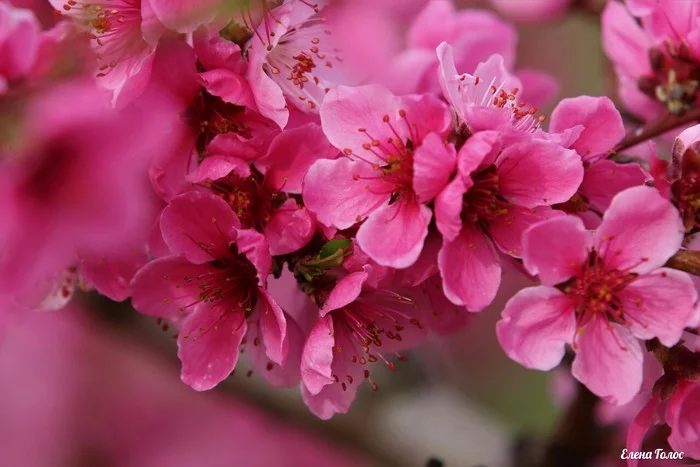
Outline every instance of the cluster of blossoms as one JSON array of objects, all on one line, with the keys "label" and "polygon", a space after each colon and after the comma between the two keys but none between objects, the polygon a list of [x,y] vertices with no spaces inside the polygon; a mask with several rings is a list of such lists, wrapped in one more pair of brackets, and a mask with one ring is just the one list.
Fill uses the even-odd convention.
[{"label": "cluster of blossoms", "polygon": [[[552,370],[570,352],[572,376],[607,403],[622,405],[642,394],[644,361],[654,358],[664,368],[646,406],[632,424],[630,445],[641,444],[645,430],[656,420],[671,426],[670,446],[700,459],[700,368],[696,344],[700,319],[696,278],[674,267],[674,258],[700,248],[700,127],[687,118],[671,149],[655,150],[648,161],[620,155],[628,146],[622,116],[609,98],[584,96],[561,100],[547,118],[537,110],[557,92],[554,79],[540,72],[514,68],[517,38],[513,26],[483,10],[456,10],[449,0],[418,1],[407,34],[392,34],[392,2],[254,1],[241,7],[211,0],[50,0],[56,14],[48,30],[31,11],[0,2],[0,201],[4,218],[0,231],[0,323],[23,309],[60,309],[76,290],[94,290],[118,302],[130,298],[134,308],[176,332],[182,381],[196,390],[210,390],[233,374],[242,353],[273,386],[298,386],[309,409],[322,419],[346,412],[364,380],[375,390],[373,363],[381,361],[391,368],[430,333],[457,332],[496,299],[504,267],[514,269],[541,283],[519,292],[507,302],[495,331],[505,354],[529,369]],[[609,1],[602,18],[604,48],[617,69],[621,98],[628,111],[647,122],[684,117],[700,107],[700,1],[661,0]],[[359,27],[381,40],[370,52],[356,34]],[[544,2],[552,11],[565,8],[568,2]]]}]

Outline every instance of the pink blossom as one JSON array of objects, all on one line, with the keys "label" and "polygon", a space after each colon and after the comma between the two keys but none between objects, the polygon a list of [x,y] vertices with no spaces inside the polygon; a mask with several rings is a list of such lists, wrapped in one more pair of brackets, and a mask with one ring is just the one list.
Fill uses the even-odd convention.
[{"label": "pink blossom", "polygon": [[388,359],[399,351],[417,345],[424,336],[424,330],[421,324],[419,311],[410,299],[388,290],[374,290],[367,287],[368,272],[364,271],[352,273],[340,280],[331,291],[320,312],[321,317],[310,333],[303,350],[301,367],[302,379],[302,394],[307,405],[314,414],[323,419],[331,418],[334,414],[347,412],[362,381],[368,379],[373,388],[378,388],[371,378],[367,364],[382,360],[393,370],[395,365]]},{"label": "pink blossom", "polygon": [[539,275],[542,286],[524,289],[509,301],[497,326],[498,339],[508,356],[528,368],[548,370],[556,366],[563,356],[566,343],[572,345],[576,355],[572,368],[572,375],[597,395],[614,405],[629,402],[639,391],[642,380],[642,349],[638,340],[656,338],[667,347],[676,344],[692,315],[697,295],[689,276],[682,272],[661,267],[680,247],[683,231],[677,211],[652,188],[642,186],[628,189],[615,196],[596,233],[587,232],[579,218],[563,217],[547,220],[528,229],[523,236],[523,262],[530,273]]},{"label": "pink blossom", "polygon": [[316,223],[307,209],[299,204],[291,195],[301,194],[303,177],[311,164],[320,157],[331,154],[331,148],[323,133],[318,125],[312,123],[292,129],[288,129],[278,135],[271,144],[266,155],[258,160],[257,164],[264,172],[250,166],[248,162],[231,156],[212,156],[205,158],[197,171],[190,177],[190,181],[198,183],[219,196],[230,205],[244,228],[252,228],[264,233],[269,243],[271,255],[281,255],[291,253],[306,245],[316,230]]},{"label": "pink blossom", "polygon": [[627,188],[640,185],[650,178],[638,164],[621,164],[606,159],[614,147],[625,135],[622,118],[612,102],[606,97],[581,96],[562,100],[552,112],[549,131],[562,137],[562,145],[576,151],[584,162],[584,178],[576,194],[568,201],[556,207],[566,212],[578,215],[590,229],[599,226],[601,215],[607,208],[615,195]]},{"label": "pink blossom", "polygon": [[277,123],[280,128],[284,128],[289,118],[287,103],[302,111],[317,113],[327,91],[344,82],[341,67],[342,60],[331,40],[328,28],[323,16],[306,1],[286,0],[282,5],[271,11],[265,11],[261,22],[257,27],[245,50],[249,63],[247,77],[249,81],[258,110],[261,114]]},{"label": "pink blossom", "polygon": [[466,306],[470,311],[480,311],[493,301],[500,284],[501,271],[497,250],[517,258],[522,256],[521,234],[531,225],[557,214],[549,206],[569,199],[581,182],[583,171],[580,159],[576,153],[551,142],[526,138],[518,133],[510,135],[511,143],[506,143],[509,134],[492,131],[483,131],[471,136],[460,150],[458,157],[458,174],[436,198],[435,207],[437,226],[444,239],[438,259],[446,297],[454,304]]},{"label": "pink blossom", "polygon": [[531,132],[538,129],[545,117],[535,115],[537,110],[526,105],[520,98],[523,88],[519,79],[508,71],[503,57],[497,54],[491,55],[486,61],[479,64],[472,75],[468,73],[458,74],[452,46],[443,42],[436,48],[439,61],[438,78],[443,95],[452,109],[457,119],[456,126],[459,133],[473,133],[484,130],[508,129],[513,128],[525,132]]},{"label": "pink blossom", "polygon": [[413,21],[407,35],[406,49],[397,55],[390,67],[389,87],[398,94],[417,92],[439,92],[439,85],[435,71],[438,64],[435,49],[443,42],[449,42],[454,50],[456,65],[461,70],[474,70],[480,62],[485,62],[493,53],[503,56],[506,69],[512,69],[515,61],[515,52],[517,41],[517,34],[513,26],[506,23],[493,13],[483,10],[456,10],[451,0],[434,0],[426,3],[424,8]]},{"label": "pink blossom", "polygon": [[381,265],[402,268],[412,265],[420,254],[432,214],[425,204],[431,200],[449,177],[455,166],[454,150],[443,143],[450,125],[449,115],[443,104],[431,95],[396,97],[381,86],[367,86],[352,88],[341,86],[329,93],[321,109],[321,118],[323,130],[330,142],[345,155],[338,160],[317,160],[310,168],[305,178],[303,190],[304,202],[322,224],[344,230],[362,221],[357,234],[358,244],[367,255]]},{"label": "pink blossom", "polygon": [[178,326],[178,354],[182,364],[181,379],[187,384],[200,391],[210,389],[229,376],[234,369],[238,360],[240,349],[248,340],[253,345],[245,347],[253,353],[264,353],[266,358],[253,357],[254,362],[263,364],[260,369],[263,374],[272,370],[275,365],[284,365],[288,352],[287,321],[283,312],[264,289],[271,266],[268,242],[260,233],[244,228],[227,203],[212,194],[197,192],[189,192],[173,198],[161,217],[161,230],[172,255],[153,260],[141,269],[134,278],[132,284],[134,307],[142,313],[169,320]]},{"label": "pink blossom", "polygon": [[74,82],[56,86],[29,102],[20,128],[21,141],[10,147],[2,168],[3,176],[2,204],[5,218],[0,234],[4,247],[0,267],[4,287],[21,297],[34,287],[61,275],[66,268],[75,265],[79,256],[110,256],[124,246],[144,237],[155,213],[146,176],[146,165],[152,153],[170,150],[170,125],[174,116],[168,103],[160,99],[150,99],[148,111],[134,108],[118,113],[107,107],[97,89],[85,82]]},{"label": "pink blossom", "polygon": [[5,3],[0,3],[0,95],[4,94],[9,85],[8,81],[20,79],[28,73],[34,65],[39,50],[40,34],[40,26],[34,14],[29,10],[15,8]]},{"label": "pink blossom", "polygon": [[606,53],[613,62],[619,81],[619,94],[626,107],[641,118],[649,120],[661,115],[664,109],[676,115],[697,105],[699,88],[697,84],[697,78],[700,71],[700,47],[698,41],[700,29],[695,21],[700,15],[697,2],[679,2],[672,0],[659,0],[655,6],[649,2],[630,2],[637,14],[645,14],[641,26],[622,3],[612,1],[607,4],[602,18],[603,46]]}]

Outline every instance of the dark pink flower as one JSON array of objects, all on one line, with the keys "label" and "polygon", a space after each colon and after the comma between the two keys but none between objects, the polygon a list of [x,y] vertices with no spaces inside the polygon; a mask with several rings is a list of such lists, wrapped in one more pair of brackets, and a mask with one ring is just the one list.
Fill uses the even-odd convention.
[{"label": "dark pink flower", "polygon": [[564,354],[566,344],[570,344],[576,353],[571,374],[596,394],[614,405],[629,402],[639,391],[642,381],[642,349],[638,340],[656,338],[667,347],[676,344],[692,316],[697,293],[689,276],[682,272],[661,267],[681,246],[683,229],[675,208],[652,188],[642,186],[628,189],[615,196],[596,233],[587,232],[579,218],[568,216],[547,220],[530,228],[523,236],[523,260],[528,271],[539,276],[542,286],[524,289],[509,301],[497,326],[499,342],[509,357],[531,369],[549,370],[559,363]]},{"label": "dark pink flower", "polygon": [[352,88],[341,86],[328,94],[321,109],[322,128],[331,143],[346,156],[336,160],[319,160],[311,166],[305,178],[303,192],[305,205],[316,214],[320,223],[340,229],[346,229],[362,221],[357,234],[358,244],[367,255],[381,265],[402,268],[412,265],[420,254],[432,214],[425,204],[433,198],[449,178],[455,167],[454,150],[442,141],[450,127],[449,114],[443,104],[431,95],[396,97],[381,86],[367,86]]},{"label": "dark pink flower", "polygon": [[227,202],[236,214],[243,228],[252,228],[264,233],[270,245],[270,254],[275,255],[288,254],[306,245],[316,230],[316,223],[307,209],[292,196],[301,194],[303,176],[314,161],[331,154],[331,148],[320,127],[312,123],[298,127],[283,131],[271,143],[266,155],[255,162],[258,168],[250,166],[248,161],[229,156],[212,156],[205,158],[190,180],[207,188]]},{"label": "dark pink flower", "polygon": [[181,380],[197,390],[211,389],[231,374],[237,363],[241,347],[249,340],[252,345],[245,347],[252,352],[263,352],[267,358],[252,358],[259,364],[265,363],[260,370],[265,376],[267,363],[281,365],[285,363],[288,351],[287,325],[284,313],[266,291],[265,286],[271,267],[269,247],[263,235],[250,229],[242,229],[240,222],[227,203],[212,194],[193,191],[174,197],[161,216],[161,230],[172,255],[153,260],[138,272],[132,281],[133,305],[140,312],[171,321],[179,328],[178,341],[180,359],[182,363]]},{"label": "dark pink flower", "polygon": [[619,94],[626,107],[641,118],[649,120],[661,115],[664,108],[672,113],[681,113],[697,105],[700,88],[700,44],[698,40],[700,29],[696,21],[700,14],[700,4],[694,1],[680,2],[672,0],[662,0],[641,5],[639,1],[630,3],[636,13],[644,15],[641,25],[623,4],[615,1],[608,2],[602,17],[603,48],[615,67],[619,82]]},{"label": "dark pink flower", "polygon": [[458,153],[458,174],[436,198],[435,211],[437,226],[443,236],[443,245],[438,258],[446,297],[455,304],[465,306],[471,311],[480,311],[493,301],[500,284],[501,270],[497,250],[516,258],[522,256],[521,234],[530,226],[556,214],[549,206],[570,199],[582,180],[583,169],[580,159],[575,152],[548,141],[532,139],[511,131],[511,135],[493,131],[483,131],[470,137]]},{"label": "dark pink flower", "polygon": [[388,290],[375,290],[367,287],[368,272],[364,271],[349,274],[338,282],[330,293],[320,312],[321,318],[310,332],[303,350],[301,367],[302,379],[302,394],[307,405],[314,414],[323,419],[331,418],[334,414],[347,412],[361,383],[367,379],[375,390],[377,385],[372,381],[367,364],[382,360],[393,370],[395,364],[389,360],[399,351],[417,345],[425,333],[420,321],[421,315],[411,300]]}]

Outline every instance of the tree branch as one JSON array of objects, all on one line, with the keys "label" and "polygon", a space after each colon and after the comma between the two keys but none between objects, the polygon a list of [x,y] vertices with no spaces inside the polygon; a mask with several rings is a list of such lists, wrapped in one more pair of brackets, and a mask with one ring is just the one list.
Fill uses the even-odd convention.
[{"label": "tree branch", "polygon": [[674,129],[693,122],[700,121],[700,107],[696,107],[682,114],[677,115],[666,113],[656,120],[646,125],[627,134],[611,152],[609,156],[613,156],[618,153],[645,141],[649,140],[662,134]]},{"label": "tree branch", "polygon": [[665,265],[670,268],[681,270],[700,277],[700,251],[686,250],[680,250],[670,258]]}]

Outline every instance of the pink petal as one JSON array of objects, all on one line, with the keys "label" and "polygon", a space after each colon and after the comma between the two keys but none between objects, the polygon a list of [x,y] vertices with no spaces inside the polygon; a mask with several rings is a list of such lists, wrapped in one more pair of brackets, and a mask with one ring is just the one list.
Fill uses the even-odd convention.
[{"label": "pink petal", "polygon": [[271,270],[272,264],[272,259],[269,244],[264,235],[252,229],[243,229],[235,231],[235,242],[239,253],[243,254],[255,267],[258,273],[258,284],[264,287]]},{"label": "pink petal", "polygon": [[694,314],[694,305],[697,299],[697,292],[689,275],[683,272],[667,268],[660,268],[650,273],[642,275],[636,279],[618,294],[629,329],[638,339],[647,340],[657,337],[664,346],[671,347],[679,341],[685,328]]},{"label": "pink petal", "polygon": [[173,198],[161,215],[161,229],[164,240],[168,245],[172,252],[184,256],[192,263],[205,263],[224,256],[228,253],[229,244],[233,239],[231,231],[240,225],[230,206],[220,198],[210,193],[191,191]]},{"label": "pink petal", "polygon": [[571,344],[576,330],[575,314],[570,300],[560,291],[551,287],[540,286],[523,289],[508,301],[496,328],[499,343],[509,357],[527,368],[548,371],[556,367],[561,361],[565,353],[566,344]]},{"label": "pink petal", "polygon": [[368,278],[367,272],[356,272],[348,275],[338,281],[325,302],[323,307],[320,311],[320,316],[324,317],[329,313],[334,310],[342,308],[350,304],[358,298],[364,285]]},{"label": "pink petal", "polygon": [[496,131],[483,131],[477,133],[469,138],[459,151],[458,156],[458,172],[465,181],[470,178],[473,173],[479,168],[484,168],[494,163],[502,148],[502,135]]},{"label": "pink petal", "polygon": [[428,317],[428,326],[430,330],[439,335],[444,335],[453,334],[463,330],[470,321],[471,315],[464,307],[455,305],[446,298],[443,291],[442,282],[439,275],[435,274],[420,285],[426,296],[428,303],[427,311]]},{"label": "pink petal", "polygon": [[95,288],[98,292],[114,301],[123,301],[131,295],[130,282],[138,270],[147,263],[148,258],[144,247],[125,248],[121,256],[112,255],[100,258],[94,257],[83,258],[80,267],[80,271],[84,279]]},{"label": "pink petal", "polygon": [[590,165],[585,169],[584,178],[579,191],[586,199],[591,207],[600,213],[605,212],[609,206],[612,199],[616,194],[628,188],[644,184],[649,177],[643,169],[638,164],[619,164],[610,160],[603,159]]},{"label": "pink petal", "polygon": [[697,382],[685,381],[676,390],[667,407],[666,414],[666,420],[672,430],[668,440],[669,444],[674,451],[680,451],[684,452],[685,456],[693,458],[700,458],[700,384]]},{"label": "pink petal", "polygon": [[[260,320],[253,315],[248,320],[248,326],[246,338],[247,344],[244,351],[252,365],[267,382],[276,387],[298,387],[301,376],[300,370],[301,354],[306,337],[295,321],[286,316],[288,347],[287,355],[282,365],[273,362],[267,355],[267,349],[263,339]],[[260,345],[254,345],[256,339],[260,339]]]},{"label": "pink petal", "polygon": [[642,274],[661,266],[680,248],[683,237],[684,229],[677,210],[654,189],[646,186],[641,186],[628,189],[616,195],[604,215],[602,223],[596,234],[595,247],[603,256],[607,266],[622,270],[628,270]]},{"label": "pink petal", "polygon": [[31,10],[16,8],[5,3],[0,3],[0,23],[3,27],[0,33],[0,78],[11,80],[19,78],[27,74],[34,65],[36,60],[40,44],[40,34],[41,26]]},{"label": "pink petal", "polygon": [[522,237],[523,233],[529,228],[535,224],[553,217],[562,215],[561,211],[556,211],[548,207],[541,207],[530,209],[514,206],[509,209],[508,213],[490,221],[488,230],[489,234],[498,248],[504,253],[514,257],[519,258],[523,256]]},{"label": "pink petal", "polygon": [[[641,451],[642,445],[646,434],[650,428],[660,401],[655,395],[649,401],[631,422],[628,428],[626,439],[626,447],[629,452],[637,452]],[[629,459],[627,462],[627,467],[637,467],[639,461],[635,459]]]},{"label": "pink petal", "polygon": [[590,161],[602,157],[616,145],[626,134],[621,115],[611,100],[606,97],[599,97],[581,96],[562,100],[552,112],[549,130],[556,133],[581,125],[585,128],[570,148],[576,150],[584,161]]},{"label": "pink petal", "polygon": [[413,177],[413,186],[415,193],[419,196],[419,201],[424,203],[430,201],[442,191],[449,182],[450,178],[456,167],[456,153],[453,145],[449,145],[444,143],[438,134],[434,133],[430,133],[424,140],[422,145],[417,149],[414,155]]},{"label": "pink petal", "polygon": [[393,270],[393,277],[392,281],[399,286],[414,287],[419,285],[433,276],[437,277],[438,272],[437,259],[442,243],[441,235],[436,232],[431,231],[425,241],[424,247],[417,261],[411,266],[407,268],[399,270]]},{"label": "pink petal", "polygon": [[334,382],[331,367],[333,360],[333,354],[332,350],[335,344],[334,334],[333,321],[331,316],[325,316],[318,321],[309,334],[303,349],[301,361],[301,375],[304,388],[308,391],[310,395],[318,395],[324,387]]},{"label": "pink petal", "polygon": [[357,241],[361,248],[368,256],[381,265],[396,268],[405,268],[415,263],[423,247],[424,241],[428,233],[428,226],[432,217],[432,212],[427,206],[421,205],[416,202],[399,200],[393,204],[385,204],[372,213],[357,232]]},{"label": "pink petal", "polygon": [[439,231],[447,240],[452,240],[458,236],[462,228],[462,223],[461,214],[463,206],[463,197],[466,192],[468,187],[461,177],[455,177],[437,197],[435,201],[435,212],[436,224]]},{"label": "pink petal", "polygon": [[[337,160],[318,160],[309,169],[304,179],[303,196],[305,206],[317,216],[318,221],[327,226],[333,226],[339,229],[347,229],[369,215],[381,205],[388,201],[391,188],[383,180],[375,178],[377,173],[370,165],[360,161],[353,161],[343,157]],[[333,189],[329,190],[332,185]]]},{"label": "pink petal", "polygon": [[259,288],[258,292],[257,305],[256,310],[259,315],[259,323],[262,337],[262,341],[265,345],[267,357],[273,362],[280,365],[284,364],[287,356],[289,345],[289,341],[287,337],[287,323],[283,311],[271,296],[267,292],[264,288]]},{"label": "pink petal", "polygon": [[245,312],[241,309],[232,309],[225,301],[211,307],[200,305],[183,323],[178,339],[178,356],[182,362],[181,381],[198,391],[203,391],[211,389],[228,377],[235,368],[239,355],[239,347],[248,327],[245,320]]},{"label": "pink petal", "polygon": [[232,71],[224,69],[216,69],[208,71],[199,74],[203,87],[211,94],[220,98],[224,101],[232,104],[254,108],[255,105],[250,86],[244,77]]},{"label": "pink petal", "polygon": [[188,175],[187,180],[193,183],[200,183],[207,180],[217,180],[226,176],[232,172],[242,177],[246,177],[250,176],[250,164],[246,161],[233,156],[215,155],[205,157],[195,172]]},{"label": "pink petal", "polygon": [[534,140],[511,145],[502,152],[497,160],[500,194],[508,200],[517,205],[528,208],[565,202],[575,194],[583,178],[584,170],[579,156],[573,151],[565,149],[552,143],[541,141]]},{"label": "pink petal", "polygon": [[552,286],[562,283],[579,273],[582,264],[587,258],[593,243],[592,235],[586,230],[581,220],[573,216],[562,216],[545,221],[532,227],[524,233],[522,240],[524,253],[523,261],[526,268],[532,275],[538,275],[540,281],[545,285]]},{"label": "pink petal", "polygon": [[438,263],[442,278],[445,295],[453,304],[466,306],[469,311],[474,312],[480,311],[491,303],[495,297],[501,281],[501,269],[496,252],[491,242],[482,232],[467,224],[462,230],[459,236],[452,241],[445,239],[438,256]]},{"label": "pink petal", "polygon": [[610,404],[621,405],[628,403],[637,395],[641,388],[643,371],[643,352],[637,339],[627,330],[619,325],[611,323],[601,318],[593,318],[577,335],[577,339],[575,344],[576,356],[572,365],[572,375],[592,392]]},{"label": "pink petal", "polygon": [[274,210],[264,228],[264,233],[267,238],[270,245],[270,253],[274,256],[288,254],[298,250],[305,246],[312,238],[316,229],[316,223],[306,208],[297,206],[297,201],[293,199],[288,199],[278,208]]},{"label": "pink petal", "polygon": [[289,119],[289,109],[288,111],[286,100],[281,88],[267,75],[263,68],[265,61],[265,55],[251,47],[249,50],[249,63],[247,76],[255,101],[258,110],[260,114],[276,123],[282,129],[286,127]]},{"label": "pink petal", "polygon": [[[372,139],[384,141],[388,138],[396,138],[388,123],[391,123],[403,139],[409,138],[409,133],[403,121],[399,116],[400,100],[385,88],[375,85],[370,86],[352,87],[341,86],[330,91],[324,99],[320,110],[320,114],[323,130],[331,144],[342,151],[348,150],[353,153],[368,160],[377,160],[370,150],[362,147],[368,143],[372,143]],[[384,121],[385,116],[389,116],[389,122]],[[367,131],[358,131],[360,128]]]},{"label": "pink petal", "polygon": [[309,168],[315,161],[326,157],[330,158],[338,153],[330,145],[320,126],[314,123],[308,123],[296,128],[287,129],[279,134],[271,143],[266,155],[255,164],[270,168],[266,171],[266,178],[269,184],[276,189],[287,193],[302,194],[302,181]]},{"label": "pink petal", "polygon": [[616,66],[623,70],[628,76],[639,77],[651,73],[647,51],[652,45],[650,39],[629,13],[623,4],[618,2],[608,2],[602,14],[602,34],[603,48],[606,54]]},{"label": "pink petal", "polygon": [[142,314],[168,319],[182,319],[187,313],[186,308],[197,302],[201,291],[199,281],[192,280],[195,276],[212,272],[213,268],[208,265],[194,265],[182,257],[170,256],[156,259],[148,263],[137,272],[131,282],[132,306]]}]

